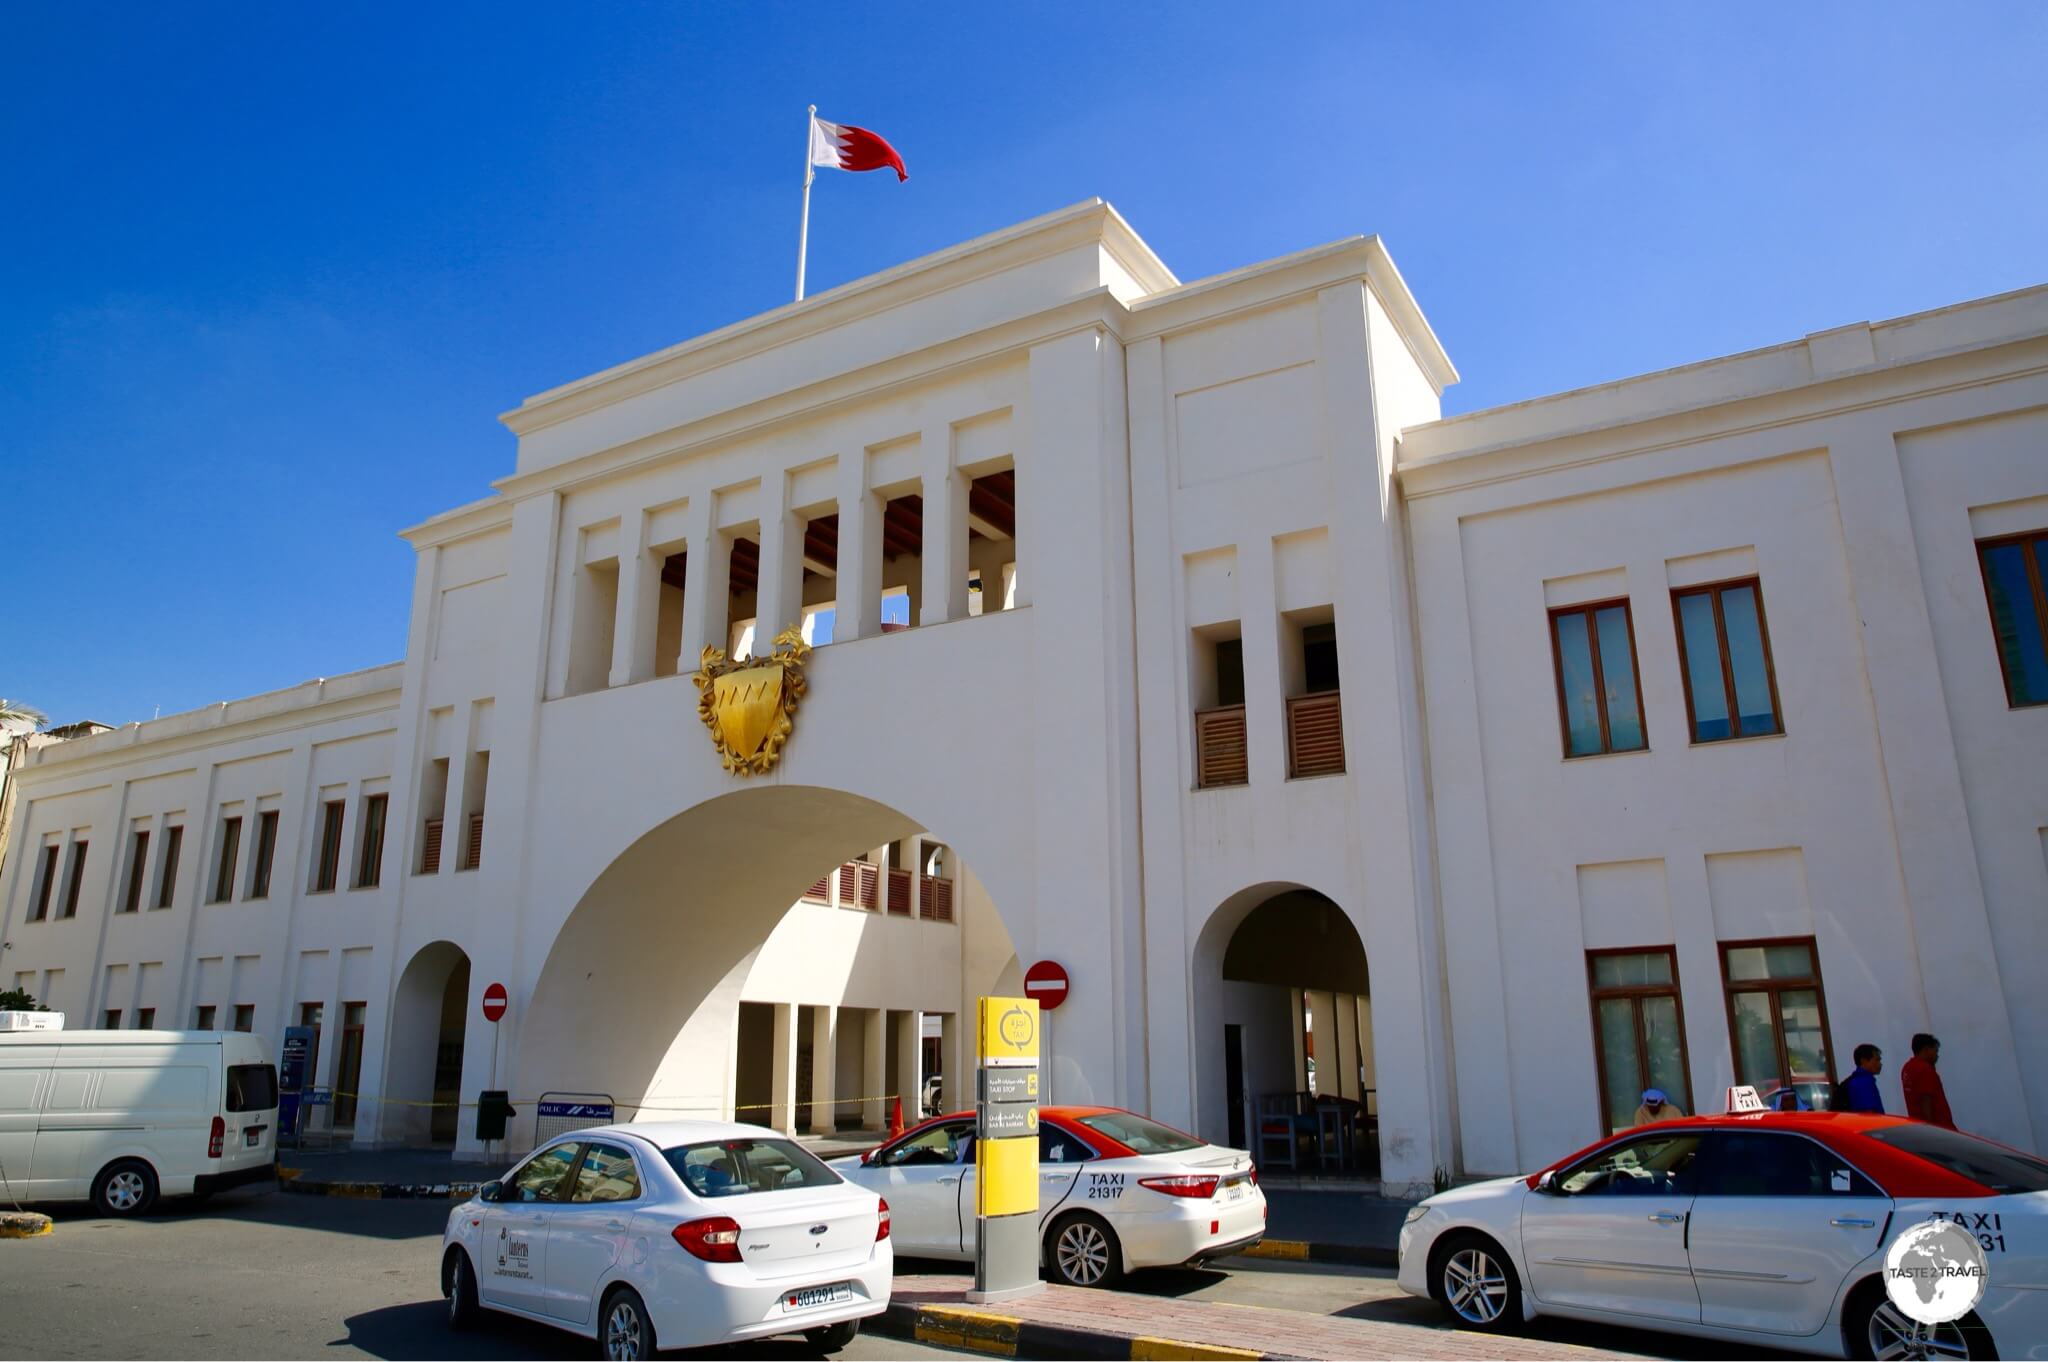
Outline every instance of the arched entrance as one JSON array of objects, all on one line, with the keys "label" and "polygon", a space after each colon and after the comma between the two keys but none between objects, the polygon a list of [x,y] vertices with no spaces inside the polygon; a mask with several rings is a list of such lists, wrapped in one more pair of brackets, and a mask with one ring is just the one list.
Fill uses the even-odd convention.
[{"label": "arched entrance", "polygon": [[1299,885],[1276,883],[1245,890],[1220,906],[1197,939],[1194,966],[1198,1103],[1199,1125],[1205,1138],[1250,1150],[1265,1164],[1331,1167],[1369,1176],[1378,1173],[1376,1069],[1367,958],[1360,934],[1340,905],[1323,894]]},{"label": "arched entrance", "polygon": [[[922,836],[924,825],[896,809],[835,789],[763,785],[718,796],[654,826],[614,858],[581,896],[546,950],[518,1025],[515,1089],[528,1094],[552,1090],[608,1093],[624,1119],[730,1118],[741,1105],[740,1119],[798,1129],[827,1129],[838,1118],[879,1118],[892,1095],[902,1099],[906,1120],[916,1116],[930,1048],[941,1051],[946,1089],[960,1092],[958,1005],[936,1047],[925,1046],[924,1013],[883,998],[852,999],[840,993],[850,978],[898,983],[906,997],[952,962],[961,995],[990,989],[1015,950],[997,910],[1003,893],[975,875],[974,837],[946,840],[960,855],[961,918],[951,930],[921,931],[922,906],[897,915],[892,864],[882,864],[876,906],[840,912],[802,901],[842,867],[865,870],[855,858]],[[777,1011],[763,1011],[757,963],[772,935],[776,938]],[[921,862],[908,858],[909,894],[920,895]],[[802,913],[802,932],[778,932],[787,918]],[[829,1103],[817,1095],[828,1081],[835,1092]]]},{"label": "arched entrance", "polygon": [[448,941],[435,941],[419,949],[401,974],[393,1000],[386,1095],[399,1110],[385,1114],[385,1128],[406,1144],[453,1143],[457,1136],[470,991],[471,960],[461,948]]}]

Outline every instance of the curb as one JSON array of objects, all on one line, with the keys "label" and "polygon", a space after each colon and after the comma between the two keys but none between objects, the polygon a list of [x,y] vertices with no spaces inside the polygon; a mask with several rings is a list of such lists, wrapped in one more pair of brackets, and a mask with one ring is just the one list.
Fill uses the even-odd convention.
[{"label": "curb", "polygon": [[1014,1358],[1022,1351],[1028,1355],[1123,1362],[1128,1359],[1190,1359],[1234,1362],[1266,1356],[1253,1351],[1154,1337],[1135,1337],[1025,1321],[1015,1317],[950,1305],[918,1305],[892,1302],[883,1314],[863,1320],[864,1331],[902,1340]]},{"label": "curb", "polygon": [[1398,1267],[1398,1249],[1383,1246],[1325,1243],[1267,1238],[1233,1256],[1288,1261],[1314,1261],[1359,1266],[1390,1268]]},{"label": "curb", "polygon": [[361,1199],[461,1200],[475,1195],[484,1181],[464,1182],[420,1183],[343,1181],[304,1177],[305,1170],[279,1166],[278,1171],[279,1191],[290,1194]]},{"label": "curb", "polygon": [[23,1239],[52,1234],[54,1230],[54,1222],[49,1216],[30,1212],[0,1214],[0,1239]]}]

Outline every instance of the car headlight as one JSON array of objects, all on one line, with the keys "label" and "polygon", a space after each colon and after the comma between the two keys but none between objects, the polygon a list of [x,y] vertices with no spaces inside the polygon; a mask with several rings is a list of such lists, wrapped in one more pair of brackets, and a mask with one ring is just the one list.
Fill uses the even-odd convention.
[{"label": "car headlight", "polygon": [[1404,1224],[1412,1224],[1418,1221],[1428,1213],[1429,1207],[1425,1204],[1417,1204],[1409,1209],[1404,1220]]}]

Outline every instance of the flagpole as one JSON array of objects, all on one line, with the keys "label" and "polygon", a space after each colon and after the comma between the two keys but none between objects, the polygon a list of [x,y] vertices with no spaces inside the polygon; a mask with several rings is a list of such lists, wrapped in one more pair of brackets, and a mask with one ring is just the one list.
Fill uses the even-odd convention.
[{"label": "flagpole", "polygon": [[805,148],[805,169],[802,211],[799,241],[799,255],[796,278],[795,301],[802,301],[804,297],[807,248],[809,206],[815,168],[812,162],[812,144],[815,133],[815,120],[816,106],[809,107]]}]

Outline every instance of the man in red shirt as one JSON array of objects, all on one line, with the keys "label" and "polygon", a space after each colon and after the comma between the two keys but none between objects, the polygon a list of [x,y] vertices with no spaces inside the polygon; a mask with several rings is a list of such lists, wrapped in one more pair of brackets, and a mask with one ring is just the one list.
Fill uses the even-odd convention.
[{"label": "man in red shirt", "polygon": [[1937,1038],[1927,1033],[1918,1033],[1911,1039],[1912,1057],[1900,1068],[1907,1116],[1954,1130],[1954,1121],[1937,1068],[1940,1044]]}]

